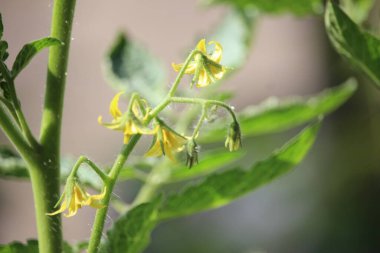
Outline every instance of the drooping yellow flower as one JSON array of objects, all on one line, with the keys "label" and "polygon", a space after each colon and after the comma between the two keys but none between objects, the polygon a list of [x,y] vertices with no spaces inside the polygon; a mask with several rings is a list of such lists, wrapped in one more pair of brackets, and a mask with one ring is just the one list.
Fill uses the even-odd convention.
[{"label": "drooping yellow flower", "polygon": [[156,157],[164,155],[169,157],[173,161],[175,161],[174,153],[182,150],[187,140],[185,137],[179,134],[169,127],[162,122],[158,126],[158,128],[152,145],[145,155],[147,156]]},{"label": "drooping yellow flower", "polygon": [[[214,44],[214,50],[212,54],[208,54],[206,47],[206,42],[204,38],[197,43],[196,49],[202,54],[197,54],[194,58],[188,65],[185,70],[185,74],[194,74],[193,83],[195,83],[197,87],[204,87],[222,78],[226,72],[226,68],[220,64],[222,57],[222,46],[217,41],[211,41],[207,44],[211,45]],[[179,64],[172,63],[173,69],[178,72],[183,67],[183,63]]]},{"label": "drooping yellow flower", "polygon": [[104,197],[106,192],[106,188],[99,194],[95,195],[91,195],[84,191],[76,181],[66,188],[60,199],[55,206],[61,204],[60,208],[56,211],[51,213],[46,214],[51,216],[59,213],[63,213],[67,209],[67,213],[63,215],[66,217],[71,217],[75,215],[79,209],[83,206],[90,206],[99,209],[105,207],[101,203],[101,201]]},{"label": "drooping yellow flower", "polygon": [[137,102],[132,104],[131,111],[124,113],[120,111],[118,104],[120,97],[124,92],[120,92],[115,95],[110,104],[109,110],[111,115],[114,119],[109,123],[103,123],[102,116],[98,116],[98,123],[110,129],[124,132],[124,141],[125,145],[129,141],[131,136],[137,134],[154,134],[156,130],[154,129],[152,130],[144,126],[142,122],[148,114],[146,113],[144,114],[140,109]]}]

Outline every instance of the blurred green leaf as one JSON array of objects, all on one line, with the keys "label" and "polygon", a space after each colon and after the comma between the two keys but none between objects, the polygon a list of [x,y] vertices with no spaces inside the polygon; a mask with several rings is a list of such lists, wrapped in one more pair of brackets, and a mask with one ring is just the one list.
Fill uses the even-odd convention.
[{"label": "blurred green leaf", "polygon": [[62,45],[62,42],[59,40],[51,37],[47,37],[29,43],[23,46],[23,47],[18,54],[13,65],[11,73],[13,78],[17,78],[15,77],[20,73],[22,69],[26,67],[34,56],[43,49],[51,46],[55,46]]},{"label": "blurred green leaf", "polygon": [[255,11],[249,10],[242,10],[232,9],[227,15],[222,22],[217,28],[214,34],[209,39],[217,41],[223,45],[223,55],[222,64],[230,68],[236,69],[242,66],[248,57],[251,44],[253,36],[253,29],[256,19],[257,15]]},{"label": "blurred green leaf", "polygon": [[266,184],[281,176],[292,169],[301,162],[313,144],[320,126],[319,122],[311,125],[287,143],[280,149],[276,151],[267,159],[257,163],[248,170],[235,169],[229,170],[219,174],[215,174],[208,177],[201,183],[191,186],[179,193],[168,197],[164,202],[161,208],[159,218],[164,219],[188,215],[206,210],[220,207],[229,203],[241,196],[258,188],[258,187]]},{"label": "blurred green leaf", "polygon": [[[1,12],[0,14],[0,61],[6,62],[5,61],[9,55],[7,51],[8,47],[8,43],[6,41],[2,40],[3,32],[4,29],[2,19]],[[1,75],[2,75],[0,72],[0,82],[2,78]]]},{"label": "blurred green leaf", "polygon": [[0,12],[0,41],[2,38],[4,29],[2,20],[2,16]]},{"label": "blurred green leaf", "polygon": [[[239,114],[239,121],[243,137],[252,136],[256,136],[265,134],[274,133],[290,129],[310,121],[321,115],[325,115],[335,110],[350,98],[356,90],[357,84],[354,79],[350,79],[342,85],[328,89],[313,97],[306,99],[295,98],[284,102],[280,102],[276,99],[272,98],[260,105],[248,108]],[[205,132],[203,136],[200,136],[202,142],[211,142],[220,141],[225,138],[227,125],[219,124],[218,128]]]},{"label": "blurred green leaf", "polygon": [[153,230],[157,223],[158,210],[161,202],[160,197],[151,202],[142,204],[137,206],[131,210],[125,215],[123,215],[115,222],[113,226],[107,233],[107,238],[100,248],[100,253],[139,253],[143,251],[149,243],[151,231]]},{"label": "blurred green leaf", "polygon": [[207,175],[221,168],[230,164],[235,161],[236,161],[242,157],[244,153],[242,152],[228,152],[226,149],[221,150],[211,151],[203,154],[203,152],[198,164],[194,166],[190,170],[187,166],[183,165],[175,167],[171,173],[170,179],[167,181],[170,183],[176,182],[193,179],[198,177]]},{"label": "blurred green leaf", "polygon": [[36,240],[29,240],[28,239],[27,244],[23,244],[20,242],[13,242],[9,244],[5,245],[0,245],[0,253],[38,253],[38,241]]},{"label": "blurred green leaf", "polygon": [[[10,149],[5,147],[0,147],[0,178],[26,179],[29,179],[29,174],[25,163],[19,155]],[[94,189],[101,189],[102,185],[103,185],[97,174],[90,169],[85,167],[88,165],[82,165],[83,167],[78,172],[78,178],[81,183]],[[68,157],[64,157],[61,162],[61,183],[65,184],[68,176],[72,168],[75,163],[74,159]]]},{"label": "blurred green leaf", "polygon": [[118,90],[126,91],[129,93],[134,92],[138,92],[152,104],[157,104],[164,96],[165,73],[164,72],[160,62],[150,54],[142,47],[138,44],[134,42],[124,34],[119,34],[113,45],[105,57],[105,76],[110,85]]},{"label": "blurred green leaf", "polygon": [[[38,245],[38,241],[36,240],[28,240],[26,245],[20,242],[13,242],[9,244],[4,245],[0,245],[0,253],[39,253]],[[67,242],[63,242],[63,253],[74,253],[74,252],[71,247]]]},{"label": "blurred green leaf", "polygon": [[264,13],[274,14],[291,13],[299,16],[311,14],[321,14],[323,9],[322,0],[202,0],[201,2],[205,4],[227,4],[237,8],[247,9],[252,8],[256,9]]},{"label": "blurred green leaf", "polygon": [[5,147],[0,147],[0,177],[3,178],[20,178],[22,179],[29,178],[29,174],[28,172],[25,164],[21,157],[13,151]]},{"label": "blurred green leaf", "polygon": [[330,39],[336,50],[368,75],[375,83],[380,88],[380,40],[374,36],[365,31],[362,31],[359,26],[352,21],[345,12],[342,11],[338,5],[329,2],[325,14],[325,25]]},{"label": "blurred green leaf", "polygon": [[343,8],[352,19],[357,23],[361,23],[365,21],[368,17],[369,13],[371,10],[375,2],[374,0],[341,0],[341,4]]}]

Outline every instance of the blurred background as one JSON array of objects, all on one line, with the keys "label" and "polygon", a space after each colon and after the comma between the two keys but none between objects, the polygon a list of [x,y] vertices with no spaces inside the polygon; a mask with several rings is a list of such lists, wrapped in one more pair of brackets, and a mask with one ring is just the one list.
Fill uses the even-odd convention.
[{"label": "blurred background", "polygon": [[[161,224],[153,233],[152,242],[147,251],[151,253],[182,252],[197,253],[320,252],[380,252],[380,99],[380,92],[366,79],[359,76],[360,83],[359,90],[350,101],[326,119],[315,145],[305,161],[294,171],[271,184],[223,208]],[[97,115],[108,115],[108,103],[115,93],[105,82],[102,71],[103,58],[119,31],[124,31],[161,60],[169,76],[168,85],[173,81],[175,75],[169,66],[173,62],[181,62],[187,49],[193,46],[200,37],[207,37],[210,30],[218,24],[227,12],[225,7],[202,8],[194,1],[162,0],[155,1],[141,0],[116,0],[112,1],[90,0],[79,0],[77,4],[69,63],[62,136],[62,153],[75,157],[85,154],[99,164],[108,164],[113,161],[122,144],[120,133],[107,130],[97,124]],[[224,83],[223,89],[237,93],[232,103],[238,111],[249,105],[259,103],[272,96],[282,97],[311,95],[345,80],[354,71],[346,67],[329,46],[321,17],[307,17],[299,18],[288,15],[262,17],[256,26],[252,47],[246,65]],[[4,25],[4,37],[9,43],[10,63],[25,42],[49,35],[52,1],[1,0],[0,9]],[[16,240],[24,241],[36,237],[31,186],[28,182],[0,180],[0,244]],[[47,50],[36,57],[17,80],[16,85],[25,113],[33,131],[37,134],[40,121],[47,60]],[[65,238],[71,242],[81,241],[89,237],[95,211],[84,207],[75,217],[63,220]],[[297,132],[290,131],[285,133],[244,140],[244,145],[255,159],[263,158]],[[133,185],[117,188],[114,192],[122,198],[135,190]],[[111,226],[116,214],[111,212],[106,225]],[[6,138],[0,133],[0,144],[8,144]],[[139,147],[142,152],[147,146],[143,144]]]}]

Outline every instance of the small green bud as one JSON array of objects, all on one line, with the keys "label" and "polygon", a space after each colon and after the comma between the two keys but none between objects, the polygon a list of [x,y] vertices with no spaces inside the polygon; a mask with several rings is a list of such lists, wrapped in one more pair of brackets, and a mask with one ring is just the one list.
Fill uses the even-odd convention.
[{"label": "small green bud", "polygon": [[187,156],[186,165],[190,168],[194,167],[192,166],[198,163],[198,157],[199,147],[195,141],[194,138],[190,138],[192,139],[189,139],[186,145],[186,150]]},{"label": "small green bud", "polygon": [[241,134],[240,127],[237,121],[233,121],[235,122],[232,122],[228,131],[227,139],[226,139],[225,143],[225,147],[229,149],[229,151],[235,151],[239,150],[242,146],[241,139]]}]

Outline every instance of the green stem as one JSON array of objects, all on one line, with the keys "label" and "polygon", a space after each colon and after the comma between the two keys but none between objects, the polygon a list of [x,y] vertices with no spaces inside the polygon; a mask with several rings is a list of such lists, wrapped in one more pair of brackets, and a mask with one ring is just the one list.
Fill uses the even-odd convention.
[{"label": "green stem", "polygon": [[9,94],[11,98],[14,111],[12,110],[11,109],[12,115],[14,112],[15,117],[21,128],[24,134],[24,135],[30,144],[34,147],[38,148],[39,144],[38,143],[34,137],[31,131],[23,113],[21,109],[21,105],[19,101],[17,96],[13,79],[8,69],[4,63],[0,62],[1,73],[2,73],[4,77],[7,82],[9,89]]},{"label": "green stem", "polygon": [[76,0],[56,0],[54,3],[51,28],[51,36],[60,40],[65,44],[63,46],[50,48],[47,79],[44,106],[42,117],[40,135],[40,163],[30,167],[30,171],[33,190],[35,201],[35,205],[39,243],[39,253],[58,253],[62,252],[62,239],[61,220],[60,215],[48,216],[45,214],[52,211],[60,195],[60,136],[64,95],[69,49],[71,38],[71,31]]},{"label": "green stem", "polygon": [[170,100],[170,102],[181,103],[196,104],[200,104],[205,106],[210,105],[216,105],[222,107],[228,111],[234,121],[237,122],[237,119],[235,114],[232,108],[227,104],[223,102],[215,100],[210,100],[198,98],[194,98],[178,97],[171,97]]},{"label": "green stem", "polygon": [[15,111],[14,110],[12,103],[6,99],[2,97],[0,97],[0,100],[6,107],[11,114],[13,118],[16,122],[19,127],[21,127],[19,120]]},{"label": "green stem", "polygon": [[206,106],[202,106],[202,112],[201,117],[200,117],[196,126],[193,132],[192,137],[193,138],[195,139],[198,134],[201,127],[206,117],[207,113],[207,108]]},{"label": "green stem", "polygon": [[2,106],[0,106],[0,126],[8,138],[13,144],[16,148],[23,158],[27,159],[29,157],[34,153],[33,150],[26,141],[24,137],[20,131],[14,124]]},{"label": "green stem", "polygon": [[80,156],[79,158],[73,167],[69,177],[74,177],[79,169],[82,163],[85,163],[89,165],[91,169],[93,169],[96,174],[101,178],[103,182],[107,183],[109,181],[109,177],[93,162],[91,160],[84,156]]},{"label": "green stem", "polygon": [[95,220],[93,226],[89,244],[88,249],[88,253],[96,253],[98,250],[104,226],[104,223],[108,210],[109,203],[111,199],[112,193],[114,187],[121,169],[123,168],[125,162],[136,144],[142,135],[138,134],[133,136],[132,136],[128,144],[124,145],[123,149],[116,159],[112,168],[108,175],[110,179],[106,185],[107,189],[106,193],[102,201],[102,204],[107,207],[100,209],[96,212]]},{"label": "green stem", "polygon": [[182,78],[186,71],[187,67],[191,61],[195,56],[197,54],[203,54],[198,50],[193,50],[189,55],[185,61],[175,80],[173,85],[168,93],[169,97],[175,96],[174,95]]}]

